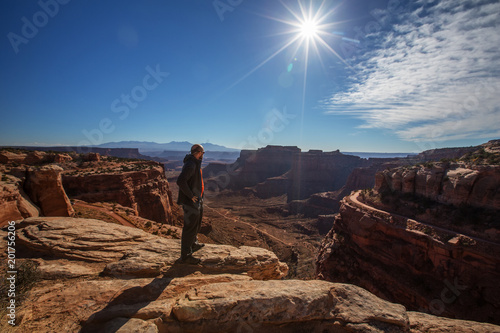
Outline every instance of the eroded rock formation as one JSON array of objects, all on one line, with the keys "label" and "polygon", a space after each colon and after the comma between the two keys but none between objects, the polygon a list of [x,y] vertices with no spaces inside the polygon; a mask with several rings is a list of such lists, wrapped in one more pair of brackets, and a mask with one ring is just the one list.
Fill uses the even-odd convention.
[{"label": "eroded rock formation", "polygon": [[[476,322],[450,320],[406,311],[403,306],[385,301],[357,286],[323,281],[279,280],[286,272],[286,265],[279,262],[273,253],[259,248],[207,245],[195,254],[202,259],[201,265],[186,265],[171,261],[179,255],[179,241],[161,239],[132,228],[91,220],[67,218],[29,218],[16,225],[19,235],[19,259],[26,255],[38,261],[44,278],[54,280],[35,285],[21,307],[17,308],[17,327],[23,331],[42,332],[106,332],[115,331],[164,332],[236,332],[240,331],[279,332],[297,331],[368,332],[427,332],[432,329],[442,332],[493,332],[500,327]],[[86,279],[73,279],[82,276]],[[99,274],[107,276],[104,280]]]},{"label": "eroded rock formation", "polygon": [[24,187],[31,200],[39,207],[44,216],[74,216],[74,211],[63,187],[61,173],[63,169],[56,165],[45,165],[39,168],[28,168],[26,180]]},{"label": "eroded rock formation", "polygon": [[0,225],[8,221],[18,220],[26,217],[39,216],[39,208],[34,205],[24,191],[22,187],[22,182],[19,178],[9,175],[2,174],[2,179],[0,182]]},{"label": "eroded rock formation", "polygon": [[339,152],[330,152],[326,153],[319,151],[312,151],[295,155],[290,173],[291,185],[288,192],[288,201],[297,200],[308,198],[311,194],[328,191],[336,191],[343,187],[350,173],[356,168],[364,166],[369,164],[369,162],[356,156],[349,155],[345,155]]},{"label": "eroded rock formation", "polygon": [[375,209],[359,202],[356,193],[343,199],[340,213],[335,220],[334,225],[322,243],[317,263],[317,275],[321,278],[330,281],[352,283],[363,287],[385,299],[402,304],[413,310],[428,312],[440,315],[499,323],[500,314],[500,297],[498,261],[500,254],[500,245],[489,241],[465,236],[452,231],[424,224],[416,221]]},{"label": "eroded rock formation", "polygon": [[435,163],[428,166],[417,166],[387,170],[377,173],[376,178],[375,190],[382,192],[388,190],[405,194],[418,195],[443,204],[451,204],[456,206],[465,205],[469,205],[491,209],[500,209],[500,165],[469,165],[462,163]]},{"label": "eroded rock formation", "polygon": [[102,174],[76,174],[78,175],[65,174],[63,178],[63,185],[69,197],[89,202],[116,202],[123,206],[133,208],[139,216],[161,223],[173,223],[172,208],[172,196],[169,185],[164,173],[163,164],[156,162],[140,162],[146,169],[135,170],[131,170],[127,167],[121,172],[116,171]]},{"label": "eroded rock formation", "polygon": [[[91,202],[115,202],[127,207],[133,208],[136,215],[161,223],[175,223],[176,218],[172,212],[172,197],[162,164],[157,162],[120,160],[108,157],[102,157],[97,151],[78,155],[74,152],[64,153],[57,153],[40,151],[28,152],[20,150],[0,150],[0,172],[3,184],[0,204],[3,208],[1,224],[8,219],[18,219],[23,217],[43,215],[48,216],[72,216],[74,212],[69,200],[67,194],[72,198],[80,199]],[[32,203],[26,201],[27,197]]]},{"label": "eroded rock formation", "polygon": [[[308,217],[316,217],[319,215],[325,215],[334,214],[338,212],[340,206],[339,203],[340,199],[336,192],[323,192],[311,195],[308,199],[302,200],[297,200],[289,202],[287,206],[289,213],[294,214],[302,214]],[[327,231],[331,228],[331,224],[330,226]]]},{"label": "eroded rock formation", "polygon": [[0,153],[0,164],[20,164],[35,165],[45,163],[65,163],[71,161],[73,158],[69,155],[65,153],[50,153],[39,151],[24,152],[18,151],[14,152],[12,151],[2,150]]},{"label": "eroded rock formation", "polygon": [[[161,274],[165,276],[178,276],[186,273],[185,267],[175,264],[180,257],[180,240],[167,239],[151,235],[139,229],[112,224],[107,224],[98,220],[86,219],[56,218],[26,218],[20,225],[18,232],[18,243],[29,252],[49,256],[53,259],[65,259],[99,263],[103,263],[102,275],[111,276],[157,276]],[[204,273],[210,273],[215,271],[221,273],[241,273],[246,272],[248,276],[257,279],[274,279],[284,277],[287,272],[287,266],[281,263],[272,252],[259,248],[242,247],[238,248],[223,245],[217,246],[208,244],[199,252],[203,265],[199,270]]]},{"label": "eroded rock formation", "polygon": [[[122,158],[129,158],[148,159],[149,156],[141,155],[138,148],[110,148],[96,147],[74,146],[60,146],[44,147],[38,146],[34,147],[30,146],[18,146],[15,148],[30,151],[38,151],[38,153],[49,154],[53,154],[53,152],[62,153],[66,153],[73,154],[71,153],[83,154],[96,153],[102,156],[110,156]],[[1,162],[1,156],[0,158],[0,164]]]},{"label": "eroded rock formation", "polygon": [[280,176],[290,170],[294,157],[300,153],[300,149],[296,147],[280,146],[267,146],[256,151],[250,150],[242,150],[240,156],[236,162],[228,169],[231,177],[231,188],[236,189],[241,189],[245,187],[253,186],[270,178]]},{"label": "eroded rock formation", "polygon": [[24,163],[25,157],[26,159],[26,154],[15,153],[13,152],[2,150],[4,151],[0,151],[0,163],[3,164],[20,163]]},{"label": "eroded rock formation", "polygon": [[265,180],[265,181],[258,184],[254,187],[254,191],[256,196],[264,199],[279,196],[287,193],[289,189],[291,184],[291,180],[289,178],[289,172],[277,177],[272,177]]},{"label": "eroded rock formation", "polygon": [[239,158],[234,164],[211,163],[204,170],[208,188],[216,191],[225,189],[240,190],[244,189],[245,193],[251,193],[260,198],[269,198],[287,194],[288,201],[307,199],[312,194],[328,191],[334,192],[342,190],[347,193],[355,189],[368,188],[373,186],[375,173],[388,167],[404,164],[403,159],[389,158],[377,158],[363,159],[357,156],[343,154],[338,151],[330,152],[324,152],[320,150],[311,150],[303,153],[298,147],[276,146],[268,146],[257,150],[242,150]]}]

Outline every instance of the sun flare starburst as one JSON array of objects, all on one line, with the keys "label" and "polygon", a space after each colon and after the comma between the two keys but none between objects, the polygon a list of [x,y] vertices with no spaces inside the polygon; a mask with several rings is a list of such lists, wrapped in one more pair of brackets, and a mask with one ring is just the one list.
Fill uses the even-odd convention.
[{"label": "sun flare starburst", "polygon": [[[298,73],[303,72],[302,89],[301,124],[303,124],[307,80],[311,49],[314,49],[314,54],[321,64],[327,73],[327,71],[322,59],[322,51],[326,50],[326,55],[332,55],[339,60],[347,67],[351,68],[347,62],[334,50],[332,46],[336,39],[340,39],[351,42],[360,42],[343,37],[343,33],[333,28],[343,22],[332,20],[337,7],[331,7],[331,2],[327,0],[321,2],[314,0],[297,0],[297,5],[292,5],[287,1],[280,0],[281,5],[287,10],[284,13],[280,11],[281,15],[278,17],[263,15],[262,16],[268,19],[284,24],[284,30],[273,35],[280,35],[290,36],[282,41],[270,55],[260,62],[232,84],[228,89],[232,88],[247,78],[282,53],[286,52],[288,60],[284,79],[280,76],[280,83],[285,87],[290,87],[293,80],[293,73],[296,67],[301,68]],[[302,135],[302,130],[300,130],[300,138]]]},{"label": "sun flare starburst", "polygon": [[344,60],[331,46],[331,38],[337,38],[336,34],[332,32],[333,27],[338,23],[331,19],[336,8],[328,8],[325,1],[320,3],[311,0],[307,1],[309,2],[298,0],[296,9],[292,8],[283,2],[281,3],[291,15],[291,19],[276,19],[289,27],[285,33],[291,35],[290,40],[290,44],[297,44],[295,51],[297,53],[303,51],[305,60],[308,61],[310,48],[314,49],[315,53],[322,63],[320,48],[326,49],[328,53],[332,54],[346,64]]},{"label": "sun flare starburst", "polygon": [[331,46],[339,36],[339,32],[332,32],[334,27],[340,22],[333,21],[332,17],[337,7],[332,7],[330,2],[326,0],[321,2],[313,0],[297,0],[296,5],[280,0],[281,5],[286,9],[283,14],[278,17],[262,15],[269,19],[283,24],[283,30],[276,35],[289,36],[272,54],[262,61],[234,83],[231,87],[239,83],[274,58],[286,50],[290,57],[287,66],[287,71],[291,73],[297,62],[302,63],[304,76],[303,83],[303,94],[305,94],[310,55],[314,54],[324,68],[328,67],[323,64],[322,51],[326,50],[326,55],[333,55],[345,65],[350,67],[347,63]]},{"label": "sun flare starburst", "polygon": [[300,31],[300,35],[305,38],[315,38],[317,37],[318,29],[318,23],[312,20],[307,20],[302,22],[301,21]]}]

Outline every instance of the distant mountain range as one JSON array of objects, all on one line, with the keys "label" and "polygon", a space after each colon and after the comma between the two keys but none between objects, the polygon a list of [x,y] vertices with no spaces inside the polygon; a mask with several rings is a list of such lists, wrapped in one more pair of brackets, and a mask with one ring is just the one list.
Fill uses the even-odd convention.
[{"label": "distant mountain range", "polygon": [[[162,143],[139,141],[122,141],[118,142],[110,142],[95,146],[95,147],[108,148],[137,148],[141,153],[154,152],[172,151],[189,152],[191,147],[194,144],[186,141],[181,142],[173,141],[166,143]],[[202,145],[206,151],[227,152],[239,152],[239,149],[230,148],[220,145],[209,143],[202,143]]]}]

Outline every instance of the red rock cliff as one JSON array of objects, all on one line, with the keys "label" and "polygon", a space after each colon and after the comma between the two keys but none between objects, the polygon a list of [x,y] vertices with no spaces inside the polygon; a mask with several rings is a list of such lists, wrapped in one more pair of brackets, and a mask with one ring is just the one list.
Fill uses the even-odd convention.
[{"label": "red rock cliff", "polygon": [[173,223],[172,208],[172,195],[169,188],[169,184],[165,176],[163,167],[160,163],[154,162],[141,162],[141,165],[148,165],[147,169],[132,171],[115,172],[102,174],[64,175],[63,180],[63,185],[70,198],[78,199],[89,202],[116,202],[124,206],[135,209],[139,216],[161,223]]},{"label": "red rock cliff", "polygon": [[462,163],[434,163],[426,166],[417,166],[387,170],[377,173],[376,178],[375,190],[380,191],[384,191],[389,190],[395,192],[414,194],[424,197],[443,204],[451,204],[457,206],[464,204],[491,209],[500,209],[500,165],[469,165]]},{"label": "red rock cliff", "polygon": [[245,187],[252,186],[264,181],[269,178],[280,176],[290,170],[294,156],[300,153],[300,149],[296,147],[278,146],[267,146],[256,151],[242,150],[240,154],[240,158],[228,169],[231,177],[230,187],[233,189],[241,189]]},{"label": "red rock cliff", "polygon": [[363,287],[385,299],[405,305],[408,309],[421,311],[456,318],[469,319],[496,323],[500,323],[500,288],[498,284],[500,280],[500,245],[492,242],[475,239],[375,209],[361,203],[353,195],[343,198],[340,214],[336,217],[334,225],[322,243],[317,262],[317,276],[328,281],[352,283]]},{"label": "red rock cliff", "polygon": [[28,217],[36,217],[40,215],[39,208],[34,205],[23,190],[22,180],[11,175],[6,175],[1,172],[0,191],[0,226],[8,221],[17,220]]},{"label": "red rock cliff", "polygon": [[26,180],[24,187],[26,192],[34,203],[40,207],[41,211],[44,216],[54,216],[71,217],[75,213],[62,185],[61,173],[63,169],[56,165],[45,165],[39,168],[28,168]]},{"label": "red rock cliff", "polygon": [[348,177],[355,168],[364,166],[371,163],[357,156],[345,155],[339,152],[332,152],[310,151],[308,152],[295,155],[293,161],[290,175],[291,183],[288,193],[288,201],[308,198],[312,194],[322,192],[339,190],[345,184]]}]

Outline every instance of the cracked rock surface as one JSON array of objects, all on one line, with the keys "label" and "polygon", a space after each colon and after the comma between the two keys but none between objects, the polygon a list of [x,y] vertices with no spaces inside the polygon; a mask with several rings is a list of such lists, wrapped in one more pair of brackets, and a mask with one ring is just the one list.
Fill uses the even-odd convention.
[{"label": "cracked rock surface", "polygon": [[[272,252],[258,248],[208,244],[194,255],[201,258],[201,265],[183,265],[178,262],[180,244],[178,240],[164,239],[133,228],[87,219],[37,217],[26,219],[16,224],[18,255],[38,262],[42,278],[30,291],[21,307],[17,309],[17,329],[27,332],[261,332],[499,332],[500,327],[488,324],[447,319],[407,311],[403,306],[385,301],[357,286],[317,280],[282,280],[287,271],[287,266],[279,261]],[[4,229],[0,237],[7,236]]]}]

